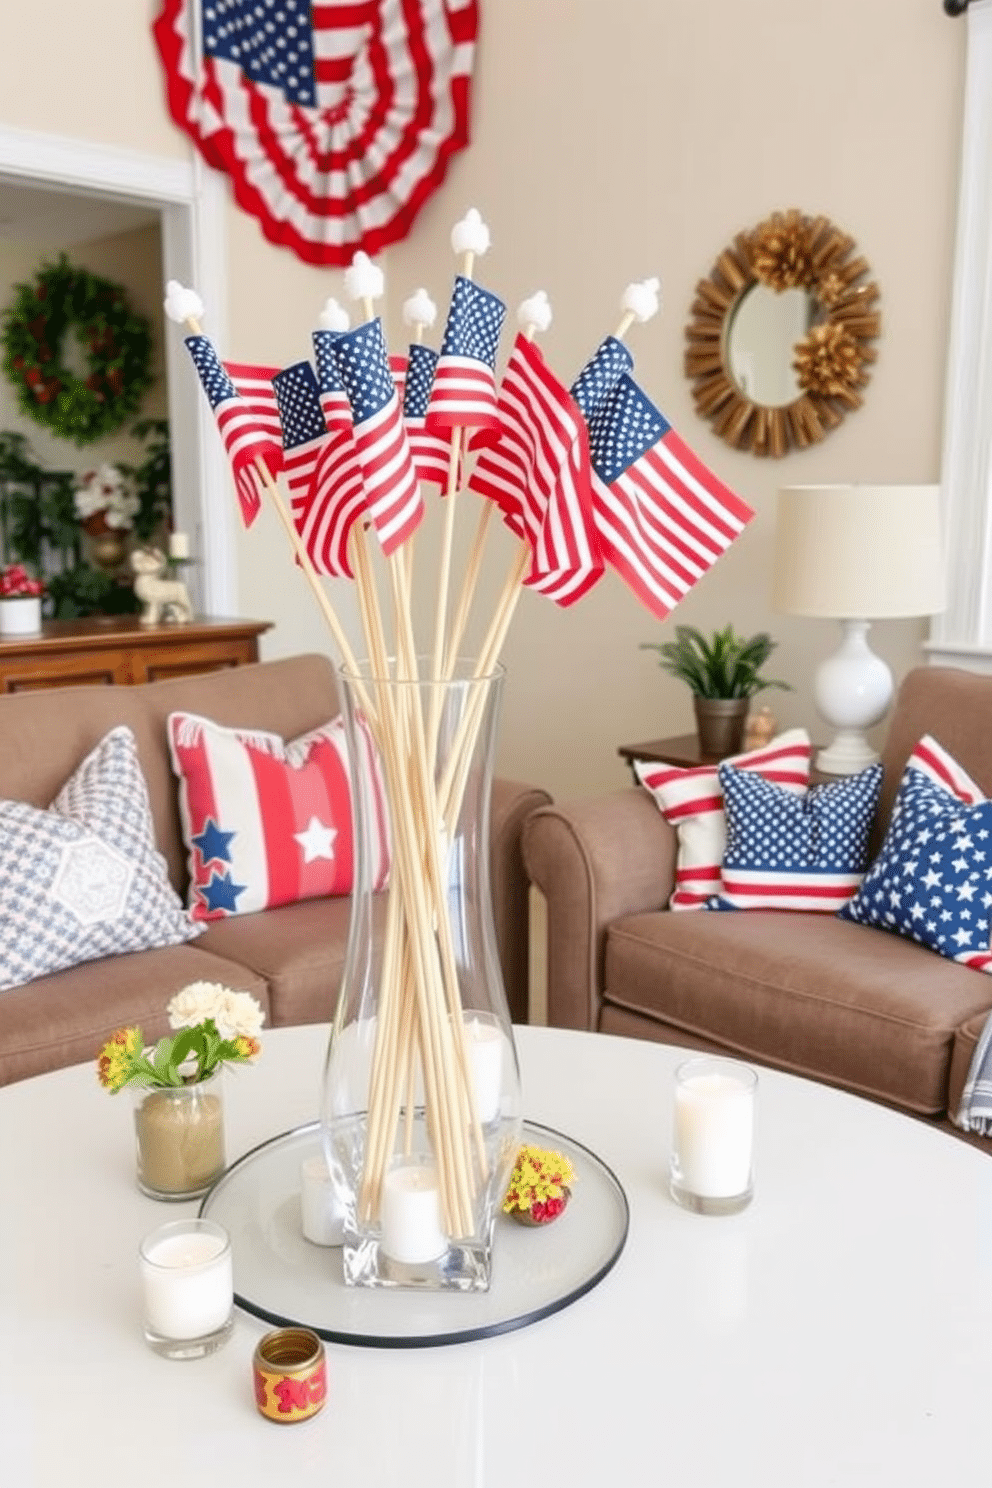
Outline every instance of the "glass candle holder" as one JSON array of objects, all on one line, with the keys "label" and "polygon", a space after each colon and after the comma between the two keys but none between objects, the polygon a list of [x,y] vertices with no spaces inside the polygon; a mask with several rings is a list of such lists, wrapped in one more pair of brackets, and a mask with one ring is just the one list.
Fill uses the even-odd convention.
[{"label": "glass candle holder", "polygon": [[742,1210],[752,1199],[754,1118],[757,1075],[748,1065],[722,1058],[697,1057],[684,1062],[676,1069],[670,1168],[670,1192],[681,1206],[703,1214],[730,1214]]},{"label": "glass candle holder", "polygon": [[145,1237],[139,1249],[145,1339],[162,1356],[174,1359],[198,1358],[215,1351],[228,1339],[233,1326],[233,1271],[230,1239],[225,1228],[207,1219],[188,1219],[165,1224]]}]

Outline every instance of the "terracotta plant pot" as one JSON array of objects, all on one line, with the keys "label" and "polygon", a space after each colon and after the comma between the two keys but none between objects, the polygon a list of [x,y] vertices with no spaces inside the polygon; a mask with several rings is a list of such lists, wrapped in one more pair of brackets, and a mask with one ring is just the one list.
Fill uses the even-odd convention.
[{"label": "terracotta plant pot", "polygon": [[723,758],[741,751],[744,729],[749,707],[749,699],[709,699],[694,695],[693,698],[701,756],[711,758]]}]

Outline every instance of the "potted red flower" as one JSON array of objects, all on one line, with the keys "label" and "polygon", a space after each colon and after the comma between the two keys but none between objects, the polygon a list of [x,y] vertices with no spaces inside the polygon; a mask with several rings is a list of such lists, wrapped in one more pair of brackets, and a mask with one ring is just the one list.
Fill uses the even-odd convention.
[{"label": "potted red flower", "polygon": [[45,591],[45,585],[40,579],[31,577],[21,564],[8,564],[0,573],[0,636],[13,636],[35,634],[41,630],[41,598]]}]

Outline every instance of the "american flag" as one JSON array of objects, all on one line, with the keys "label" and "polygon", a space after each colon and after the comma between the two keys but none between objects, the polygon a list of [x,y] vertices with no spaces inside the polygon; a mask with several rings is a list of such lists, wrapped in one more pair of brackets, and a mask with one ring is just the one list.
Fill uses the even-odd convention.
[{"label": "american flag", "polygon": [[406,373],[403,404],[403,415],[412,454],[420,479],[437,483],[443,487],[447,485],[451,451],[451,430],[427,430],[426,417],[438,356],[433,349],[421,343],[415,343],[410,346]]},{"label": "american flag", "polygon": [[384,552],[389,556],[417,527],[424,513],[424,506],[389,362],[381,322],[377,317],[339,336],[331,348],[342,380],[347,389],[353,413],[355,443],[365,485],[367,512],[375,527]]},{"label": "american flag", "polygon": [[352,429],[351,405],[335,362],[332,347],[341,332],[319,329],[312,333],[314,360],[319,388],[320,404],[324,414],[327,429],[340,432]]},{"label": "american flag", "polygon": [[622,374],[633,372],[633,357],[625,344],[616,337],[607,336],[573,382],[570,392],[587,423],[599,405],[609,396]]},{"label": "american flag", "polygon": [[[752,509],[722,482],[696,457],[626,371],[616,377],[613,362],[602,374],[607,391],[593,407],[588,426],[593,472],[593,509],[603,555],[638,597],[660,619],[665,618],[732,543],[755,514]],[[583,392],[587,404],[595,397],[596,376],[590,363]]]},{"label": "american flag", "polygon": [[478,431],[474,443],[494,443],[499,433],[495,368],[497,350],[506,310],[505,304],[495,295],[464,276],[457,275],[426,414],[426,428],[439,432],[459,426],[474,426]]},{"label": "american flag", "polygon": [[599,579],[604,567],[593,520],[589,453],[583,417],[568,392],[549,369],[538,347],[523,334],[517,336],[500,386],[499,405],[502,438],[496,446],[483,452],[469,481],[469,488],[498,504],[508,528],[529,543],[533,558],[524,583],[566,607],[581,597]]},{"label": "american flag", "polygon": [[[270,387],[268,396],[249,399],[242,395],[229,372],[221,362],[210,339],[201,335],[186,337],[185,342],[213,412],[233,474],[244,525],[249,528],[260,511],[261,500],[256,462],[261,460],[274,478],[282,466],[283,459],[278,432],[278,418],[273,431],[269,409],[275,407]],[[244,387],[254,388],[270,375],[270,369],[256,368],[238,364],[234,367]]]},{"label": "american flag", "polygon": [[307,262],[346,266],[358,248],[372,255],[406,236],[425,202],[442,181],[452,155],[468,144],[471,78],[478,21],[477,0],[210,0],[198,7],[185,0],[163,0],[152,30],[164,67],[170,113],[211,165],[229,175],[240,208],[257,218],[267,239],[290,248]]},{"label": "american flag", "polygon": [[347,548],[351,527],[365,507],[365,492],[350,419],[345,430],[327,431],[317,380],[312,366],[304,360],[279,372],[272,378],[282,423],[284,453],[284,472],[289,489],[293,521],[316,571],[324,574],[352,577]]}]

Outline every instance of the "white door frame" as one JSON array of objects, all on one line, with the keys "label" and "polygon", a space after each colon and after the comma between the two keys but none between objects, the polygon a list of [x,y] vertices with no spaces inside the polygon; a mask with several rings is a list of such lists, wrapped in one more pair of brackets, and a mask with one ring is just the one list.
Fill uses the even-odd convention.
[{"label": "white door frame", "polygon": [[[219,347],[223,347],[225,311],[225,201],[223,178],[195,156],[185,160],[150,155],[86,141],[0,125],[0,177],[107,197],[160,210],[164,276],[195,287],[207,306],[210,334]],[[189,588],[197,593],[199,610],[208,615],[237,614],[237,577],[231,484],[224,453],[184,349],[179,328],[166,321],[164,343],[173,472],[173,507],[176,524],[190,533],[199,564],[192,574]]]}]

